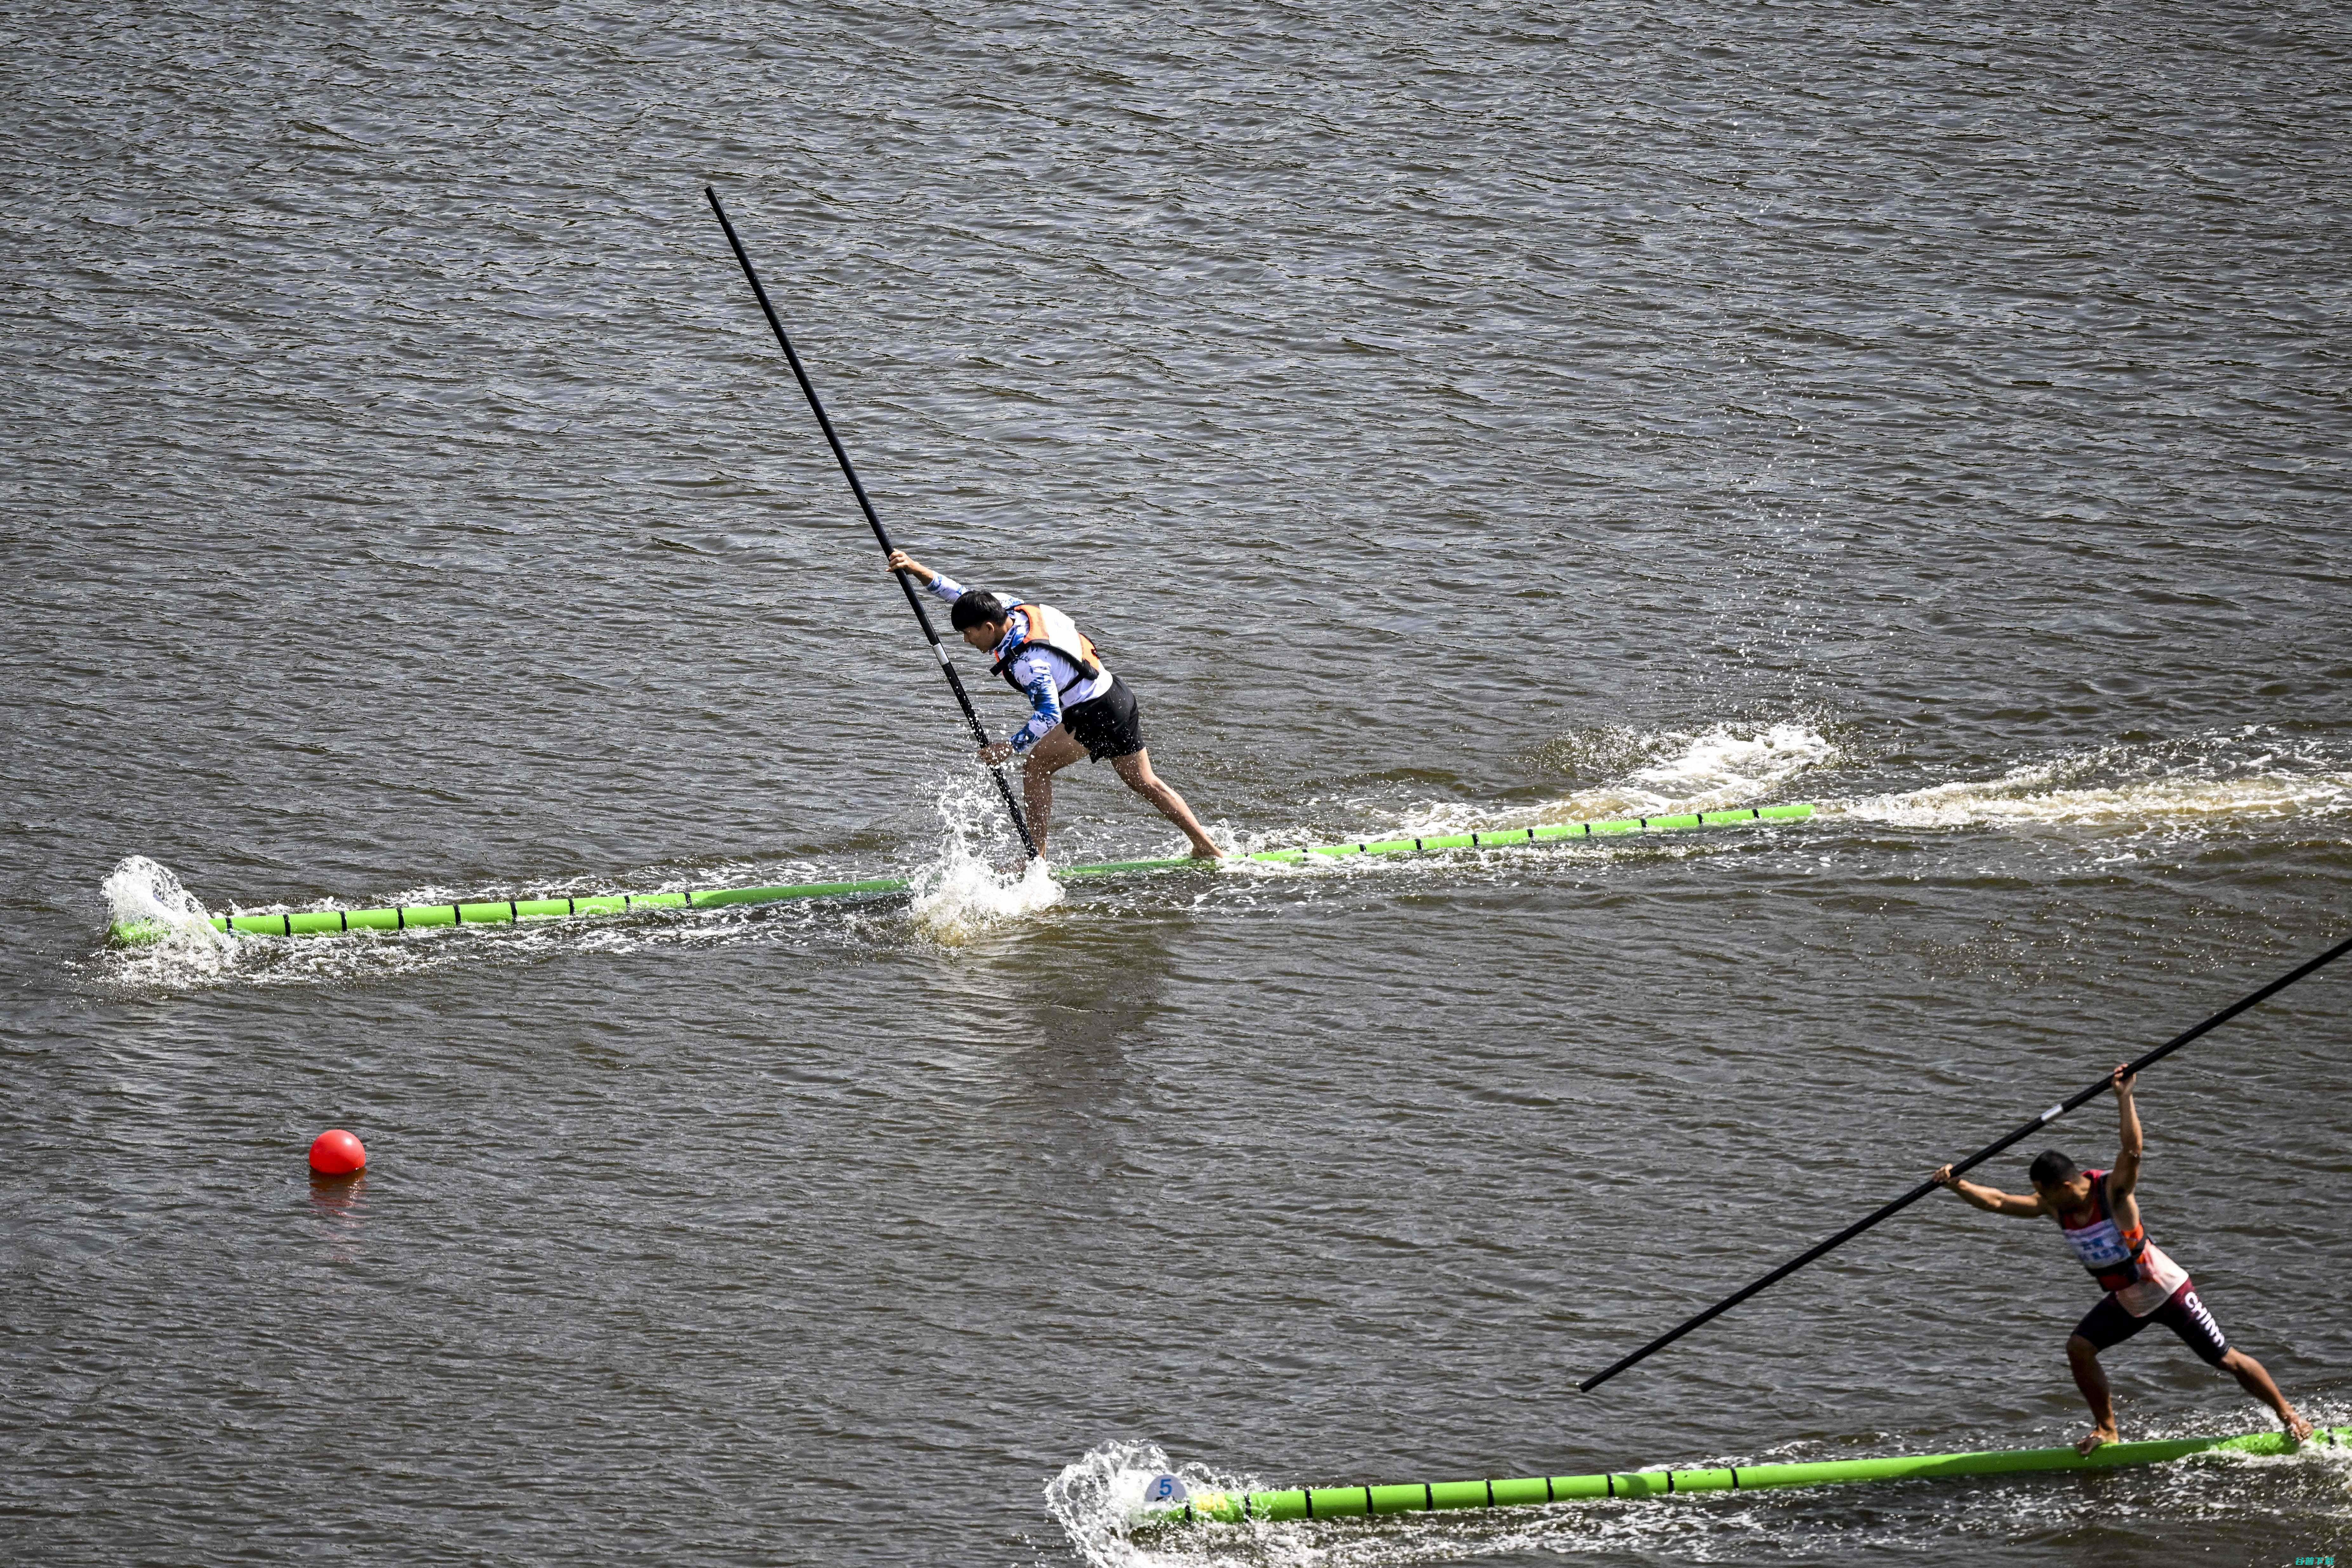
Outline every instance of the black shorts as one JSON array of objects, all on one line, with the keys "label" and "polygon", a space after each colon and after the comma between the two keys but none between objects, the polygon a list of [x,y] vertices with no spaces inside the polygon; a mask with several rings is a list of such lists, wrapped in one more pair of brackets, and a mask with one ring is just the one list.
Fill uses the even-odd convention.
[{"label": "black shorts", "polygon": [[2145,1317],[2136,1317],[2123,1307],[2112,1291],[2098,1302],[2074,1331],[2101,1351],[2129,1338],[2151,1322],[2159,1322],[2168,1328],[2209,1364],[2218,1364],[2229,1352],[2226,1338],[2215,1320],[2200,1301],[2192,1282],[2185,1282],[2163,1304]]},{"label": "black shorts", "polygon": [[1062,725],[1071,736],[1086,747],[1090,761],[1115,760],[1144,750],[1144,742],[1134,695],[1116,675],[1108,690],[1100,696],[1066,708]]}]

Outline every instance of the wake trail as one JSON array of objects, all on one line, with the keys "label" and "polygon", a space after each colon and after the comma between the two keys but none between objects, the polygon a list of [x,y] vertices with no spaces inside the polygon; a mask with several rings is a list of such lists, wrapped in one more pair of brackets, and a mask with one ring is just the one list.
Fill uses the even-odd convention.
[{"label": "wake trail", "polygon": [[2352,813],[2352,773],[2261,772],[2232,778],[2179,776],[2074,788],[2052,787],[2063,763],[2020,767],[1991,780],[1953,782],[1910,791],[1820,801],[1818,815],[1913,827],[1937,828],[2023,824],[2148,828]]},{"label": "wake trail", "polygon": [[1925,829],[2035,826],[2158,831],[2352,815],[2352,773],[2315,752],[2275,745],[2259,731],[2102,747],[2014,763],[1989,777],[1947,780],[1908,789],[1859,793],[1794,790],[1801,780],[1863,763],[1826,732],[1801,721],[1718,726],[1695,731],[1598,731],[1556,744],[1559,754],[1577,762],[1606,758],[1615,775],[1506,821],[1457,807],[1430,807],[1419,820],[1447,826],[1507,826],[1622,815],[1657,815],[1742,807],[1801,795],[1817,805],[1816,821],[1843,819]]}]

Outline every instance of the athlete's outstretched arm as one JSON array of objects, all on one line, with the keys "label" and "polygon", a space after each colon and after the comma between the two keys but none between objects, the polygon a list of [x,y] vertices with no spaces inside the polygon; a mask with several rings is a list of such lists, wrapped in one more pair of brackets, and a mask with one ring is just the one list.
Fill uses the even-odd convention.
[{"label": "athlete's outstretched arm", "polygon": [[2111,1079],[2118,1108],[2120,1143],[2116,1163],[2106,1179],[2110,1200],[2119,1200],[2134,1194],[2144,1148],[2142,1131],[2132,1093],[2134,1078],[2119,1064]]},{"label": "athlete's outstretched arm", "polygon": [[902,550],[892,550],[887,558],[887,570],[894,573],[903,571],[914,577],[919,584],[929,587],[941,574],[918,562]]},{"label": "athlete's outstretched arm", "polygon": [[1971,1183],[1954,1174],[1951,1166],[1948,1164],[1937,1171],[1932,1179],[1953,1191],[1965,1202],[1980,1210],[2020,1217],[2037,1217],[2046,1213],[2045,1204],[2040,1196],[2022,1196]]}]

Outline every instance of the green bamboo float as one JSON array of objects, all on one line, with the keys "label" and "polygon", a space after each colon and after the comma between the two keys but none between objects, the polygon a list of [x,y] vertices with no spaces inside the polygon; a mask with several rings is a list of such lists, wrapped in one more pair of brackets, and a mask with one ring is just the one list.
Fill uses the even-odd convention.
[{"label": "green bamboo float", "polygon": [[[1231,1523],[1373,1517],[1456,1510],[1536,1506],[1565,1501],[1654,1497],[1881,1481],[2099,1470],[2166,1463],[2210,1452],[2276,1457],[2294,1450],[2283,1432],[2267,1432],[2236,1436],[2178,1438],[2103,1445],[2086,1458],[2067,1447],[1948,1453],[1834,1461],[1677,1469],[1650,1469],[1597,1475],[1234,1492],[1190,1492],[1173,1478],[1158,1478],[1134,1521],[1136,1528],[1151,1529],[1204,1521]],[[2319,1428],[2306,1445],[2339,1449],[2352,1443],[2352,1427]]]},{"label": "green bamboo float", "polygon": [[[910,884],[902,878],[820,883],[519,900],[496,900],[381,908],[208,917],[215,930],[233,935],[295,936],[513,923],[528,920],[630,914],[642,910],[709,909],[904,891]],[[1609,836],[1806,818],[1815,810],[1809,803],[1369,841],[1254,853],[1242,858],[1255,862],[1286,863],[1362,855],[1391,856],[1512,847]],[[1201,863],[1188,858],[1143,859],[1064,868],[1058,874],[1066,879],[1198,867]],[[158,941],[169,933],[162,921],[119,921],[109,928],[111,940],[125,945]]]}]

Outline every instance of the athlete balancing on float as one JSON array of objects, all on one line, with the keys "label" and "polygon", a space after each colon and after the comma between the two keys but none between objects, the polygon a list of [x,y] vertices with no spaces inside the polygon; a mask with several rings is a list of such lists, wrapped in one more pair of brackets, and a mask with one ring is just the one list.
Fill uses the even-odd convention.
[{"label": "athlete balancing on float", "polygon": [[1055,772],[1081,759],[1109,761],[1120,779],[1186,834],[1194,858],[1223,858],[1224,851],[1210,839],[1183,797],[1155,775],[1143,742],[1136,700],[1121,679],[1102,666],[1092,643],[1066,615],[1050,605],[969,590],[896,549],[887,556],[888,570],[907,573],[951,606],[950,624],[968,645],[992,657],[992,669],[1029,700],[1032,717],[1007,741],[992,742],[979,751],[980,761],[992,767],[1024,754],[1024,793],[1031,837],[1041,857],[1046,843]]},{"label": "athlete balancing on float", "polygon": [[2297,1443],[2312,1435],[2312,1426],[2294,1410],[2259,1361],[2231,1346],[2184,1269],[2147,1240],[2135,1198],[2144,1140],[2132,1093],[2133,1076],[2120,1064],[2111,1078],[2120,1121],[2120,1148],[2112,1169],[2083,1171],[2064,1153],[2048,1150],[2035,1158],[2028,1170],[2034,1195],[2015,1195],[1957,1177],[1948,1163],[1932,1178],[1977,1209],[2020,1217],[2053,1216],[2069,1247],[2107,1293],[2077,1325],[2066,1346],[2075,1382],[2091,1408],[2095,1428],[2074,1446],[2084,1455],[2119,1437],[2109,1384],[2098,1359],[2100,1352],[2128,1338],[2153,1321],[2167,1327],[2209,1363],[2231,1373],[2246,1392],[2270,1407]]}]

